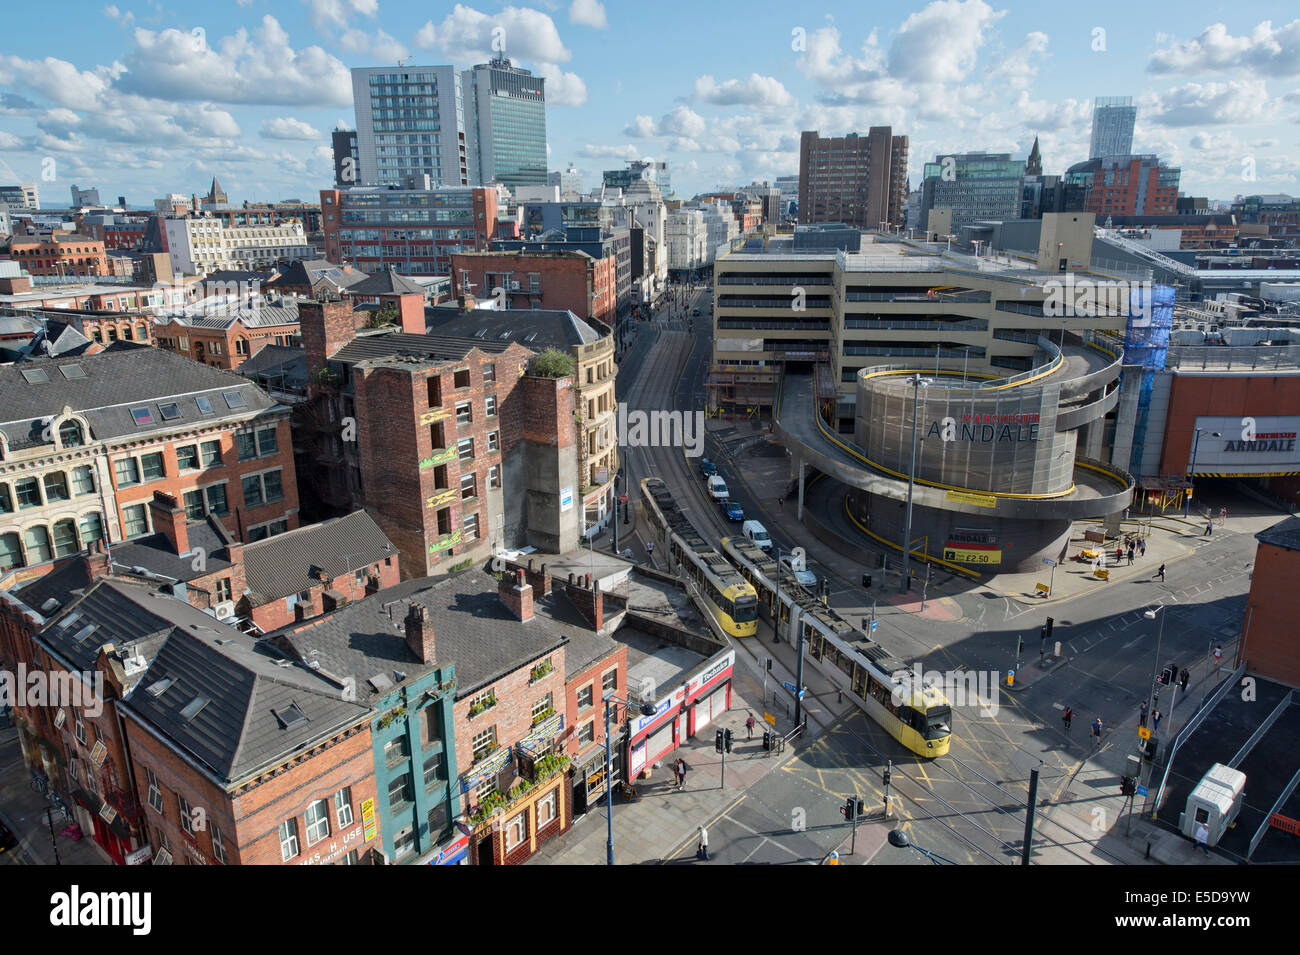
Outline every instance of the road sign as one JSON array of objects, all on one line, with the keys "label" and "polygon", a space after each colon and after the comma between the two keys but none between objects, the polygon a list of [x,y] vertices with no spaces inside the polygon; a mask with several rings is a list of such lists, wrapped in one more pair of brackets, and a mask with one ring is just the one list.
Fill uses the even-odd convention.
[{"label": "road sign", "polygon": [[1138,785],[1136,789],[1136,795],[1142,797],[1148,796],[1149,792],[1148,787],[1142,785]]},{"label": "road sign", "polygon": [[[796,693],[796,685],[790,682],[783,682],[783,686],[792,693]],[[806,687],[805,690],[798,691],[797,695],[799,699],[803,699],[806,692]]]},{"label": "road sign", "polygon": [[870,631],[875,632],[878,628],[879,622],[874,620],[870,624]]},{"label": "road sign", "polygon": [[1048,566],[1054,567],[1058,565],[1056,561],[1048,558],[1043,558],[1043,563]]},{"label": "road sign", "polygon": [[1139,737],[1144,740],[1149,739],[1151,735],[1151,731],[1148,727],[1142,726],[1138,730]]},{"label": "road sign", "polygon": [[628,496],[625,492],[620,495],[620,503],[626,504],[628,500]]},{"label": "road sign", "polygon": [[769,713],[764,712],[763,717],[765,721],[770,725],[774,727],[776,720],[775,716]]}]

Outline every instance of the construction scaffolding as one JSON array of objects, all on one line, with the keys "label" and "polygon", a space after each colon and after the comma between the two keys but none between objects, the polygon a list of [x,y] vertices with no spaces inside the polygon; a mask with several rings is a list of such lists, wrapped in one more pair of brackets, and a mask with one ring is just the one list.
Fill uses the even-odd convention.
[{"label": "construction scaffolding", "polygon": [[1142,284],[1133,285],[1130,292],[1130,306],[1125,329],[1124,358],[1125,365],[1137,365],[1142,368],[1133,443],[1133,448],[1142,448],[1145,444],[1151,400],[1156,372],[1165,370],[1170,341],[1176,291],[1171,286]]},{"label": "construction scaffolding", "polygon": [[748,417],[760,417],[765,409],[769,414],[775,400],[780,371],[775,367],[755,368],[751,370],[734,370],[730,368],[715,366],[705,377],[709,406],[706,413],[711,417],[738,414]]}]

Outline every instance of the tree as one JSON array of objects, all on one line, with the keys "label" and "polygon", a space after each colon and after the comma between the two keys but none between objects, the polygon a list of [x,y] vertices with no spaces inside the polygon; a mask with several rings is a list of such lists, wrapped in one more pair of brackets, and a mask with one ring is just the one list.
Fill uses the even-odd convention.
[{"label": "tree", "polygon": [[529,364],[529,374],[536,377],[555,378],[575,375],[575,361],[572,355],[555,348],[549,348],[532,358]]},{"label": "tree", "polygon": [[396,306],[391,302],[386,304],[378,310],[372,314],[367,323],[369,328],[378,328],[397,323],[398,311]]}]

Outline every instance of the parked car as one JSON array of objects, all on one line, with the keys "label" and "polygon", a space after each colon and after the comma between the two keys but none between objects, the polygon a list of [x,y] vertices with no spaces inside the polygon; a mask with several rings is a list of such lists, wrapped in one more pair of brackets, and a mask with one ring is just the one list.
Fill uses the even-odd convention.
[{"label": "parked car", "polygon": [[708,492],[713,499],[717,501],[726,501],[729,497],[729,492],[724,480],[721,476],[714,474],[708,478],[707,483]]},{"label": "parked car", "polygon": [[699,467],[701,476],[706,479],[718,473],[717,467],[707,458],[702,458]]},{"label": "parked car", "polygon": [[734,501],[726,500],[721,506],[727,518],[732,521],[739,522],[744,521],[744,513],[740,504]]},{"label": "parked car", "polygon": [[692,313],[693,316],[701,316],[701,311],[699,307],[694,307]]},{"label": "parked car", "polygon": [[791,555],[783,554],[780,559],[781,566],[788,573],[792,575],[800,586],[810,590],[816,590],[818,583],[817,575],[807,569],[802,560],[794,560]]},{"label": "parked car", "polygon": [[764,526],[759,521],[750,519],[744,522],[742,526],[742,534],[765,552],[772,548],[772,541]]}]

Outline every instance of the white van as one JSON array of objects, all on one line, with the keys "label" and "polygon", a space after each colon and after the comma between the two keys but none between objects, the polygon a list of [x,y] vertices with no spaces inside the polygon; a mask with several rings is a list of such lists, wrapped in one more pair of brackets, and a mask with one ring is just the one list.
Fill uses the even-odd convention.
[{"label": "white van", "polygon": [[742,531],[745,537],[762,550],[769,551],[772,547],[772,541],[764,526],[758,520],[746,520],[742,526]]},{"label": "white van", "polygon": [[707,484],[709,495],[716,501],[724,501],[729,499],[729,492],[726,484],[722,477],[716,474],[709,477]]}]

